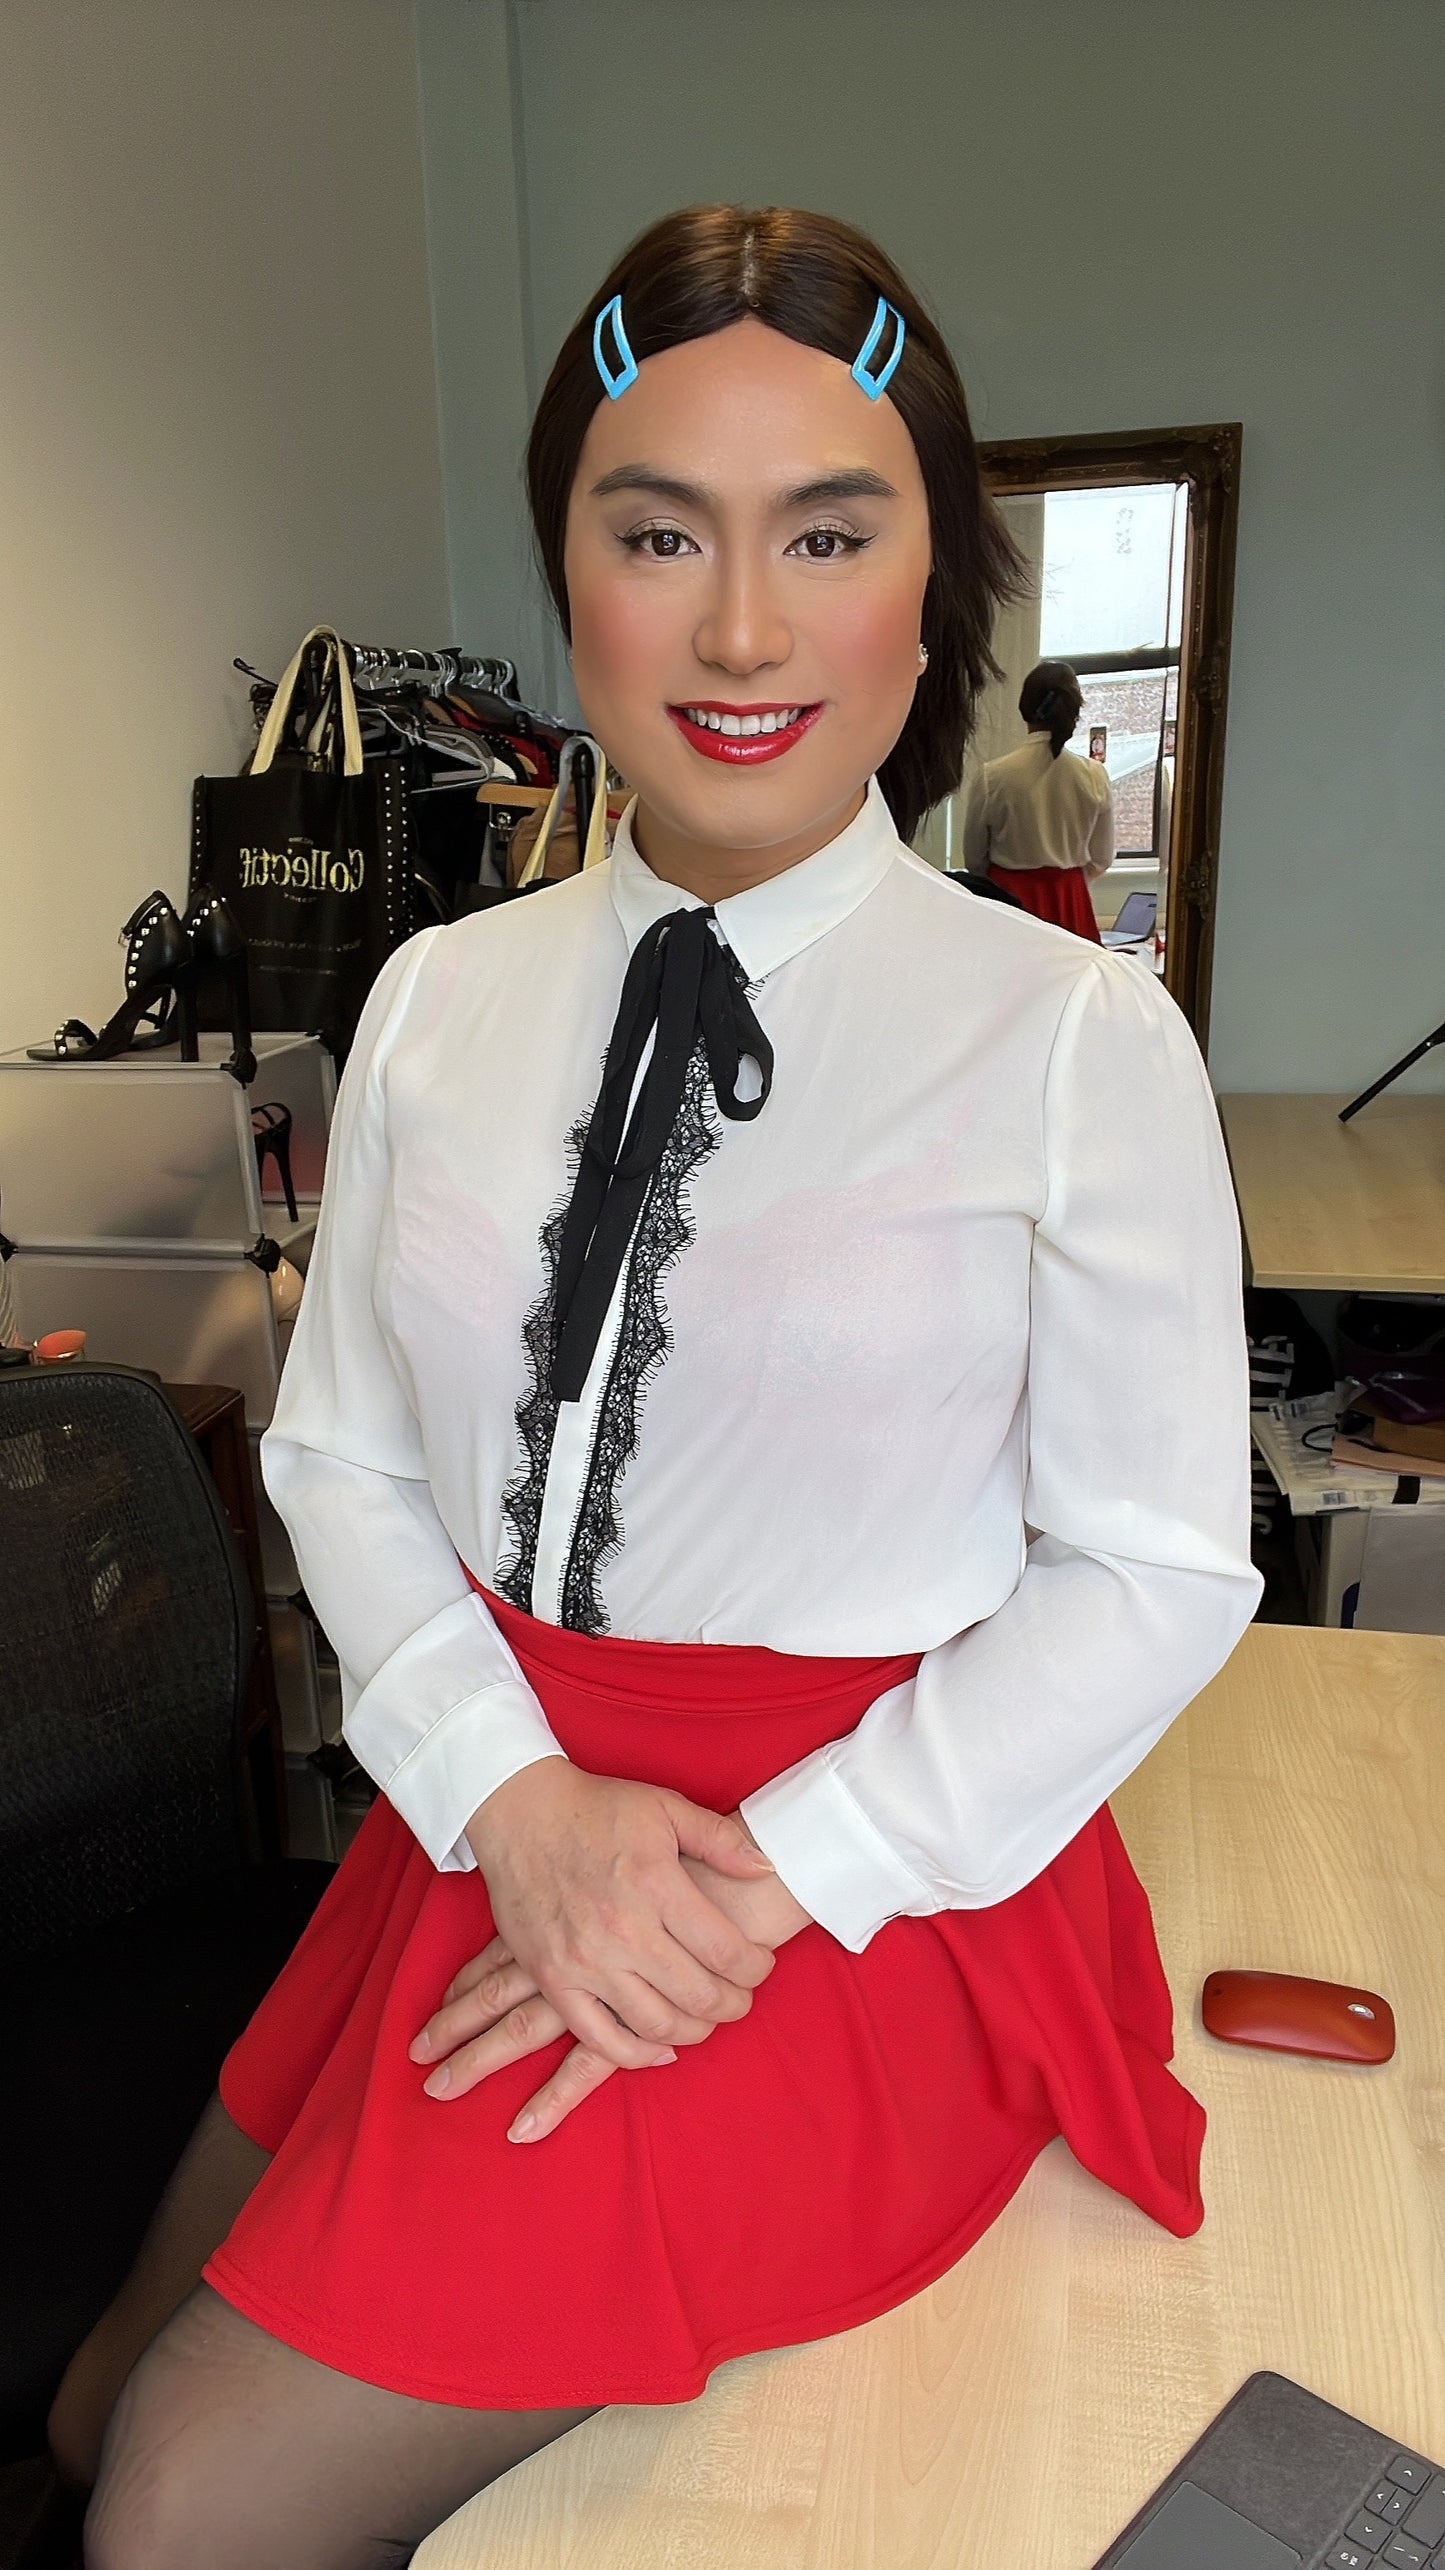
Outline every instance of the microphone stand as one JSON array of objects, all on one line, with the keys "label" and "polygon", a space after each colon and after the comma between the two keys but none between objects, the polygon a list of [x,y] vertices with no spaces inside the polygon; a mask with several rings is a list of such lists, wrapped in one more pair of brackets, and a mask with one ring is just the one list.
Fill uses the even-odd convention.
[{"label": "microphone stand", "polygon": [[1339,1121],[1346,1123],[1364,1106],[1370,1102],[1432,1048],[1445,1043],[1445,1021],[1389,1069],[1375,1082],[1340,1111]]}]

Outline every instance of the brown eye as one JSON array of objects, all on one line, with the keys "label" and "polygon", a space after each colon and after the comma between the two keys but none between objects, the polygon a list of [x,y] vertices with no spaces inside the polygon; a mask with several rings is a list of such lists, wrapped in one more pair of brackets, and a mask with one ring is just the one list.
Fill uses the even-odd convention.
[{"label": "brown eye", "polygon": [[679,528],[663,526],[634,527],[618,539],[626,549],[635,555],[656,561],[673,561],[696,549],[691,540]]},{"label": "brown eye", "polygon": [[862,537],[842,528],[815,527],[806,531],[796,542],[805,559],[820,563],[835,562],[860,550],[871,539]]}]

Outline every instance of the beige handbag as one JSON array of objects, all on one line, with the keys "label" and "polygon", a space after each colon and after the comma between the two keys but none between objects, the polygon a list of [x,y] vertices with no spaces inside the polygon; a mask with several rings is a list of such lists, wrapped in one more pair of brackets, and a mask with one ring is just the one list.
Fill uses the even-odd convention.
[{"label": "beige handbag", "polygon": [[[606,760],[598,743],[590,735],[576,734],[565,740],[559,757],[557,782],[543,813],[536,835],[515,880],[514,889],[524,890],[544,880],[558,880],[602,862],[608,854]],[[554,862],[563,855],[566,832],[558,836],[564,805],[573,783],[573,770],[579,750],[591,753],[595,786],[587,836],[580,865]],[[548,865],[549,853],[555,858],[551,869]]]}]

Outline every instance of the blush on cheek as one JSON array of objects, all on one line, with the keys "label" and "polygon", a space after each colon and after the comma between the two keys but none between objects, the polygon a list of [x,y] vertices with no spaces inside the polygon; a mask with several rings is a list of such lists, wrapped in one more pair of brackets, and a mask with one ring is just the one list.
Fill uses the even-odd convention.
[{"label": "blush on cheek", "polygon": [[592,586],[584,582],[571,601],[573,680],[589,722],[625,774],[633,773],[635,728],[657,719],[668,696],[668,675],[688,663],[676,633],[676,612],[655,596],[644,596],[620,583],[599,581]]},{"label": "blush on cheek", "polygon": [[897,687],[910,694],[917,674],[917,641],[920,601],[910,589],[841,601],[819,643],[848,693]]},{"label": "blush on cheek", "polygon": [[641,682],[660,665],[676,639],[677,612],[655,595],[650,597],[639,591],[629,592],[624,583],[586,584],[570,599],[574,654],[596,667],[613,670],[624,681],[633,672]]}]

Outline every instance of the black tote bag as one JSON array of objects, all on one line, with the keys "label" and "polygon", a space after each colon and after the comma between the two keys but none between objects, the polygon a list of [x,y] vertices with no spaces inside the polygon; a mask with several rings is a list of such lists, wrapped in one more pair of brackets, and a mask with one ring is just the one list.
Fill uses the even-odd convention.
[{"label": "black tote bag", "polygon": [[[347,651],[334,629],[318,626],[307,635],[280,682],[247,774],[195,780],[190,891],[207,885],[226,901],[247,944],[253,1026],[259,1029],[318,1033],[343,1060],[370,986],[388,955],[412,933],[412,846],[404,762],[388,758],[365,761]],[[326,646],[326,690],[333,691],[341,719],[313,727],[332,743],[329,753],[284,746],[306,654],[318,640]]]}]

